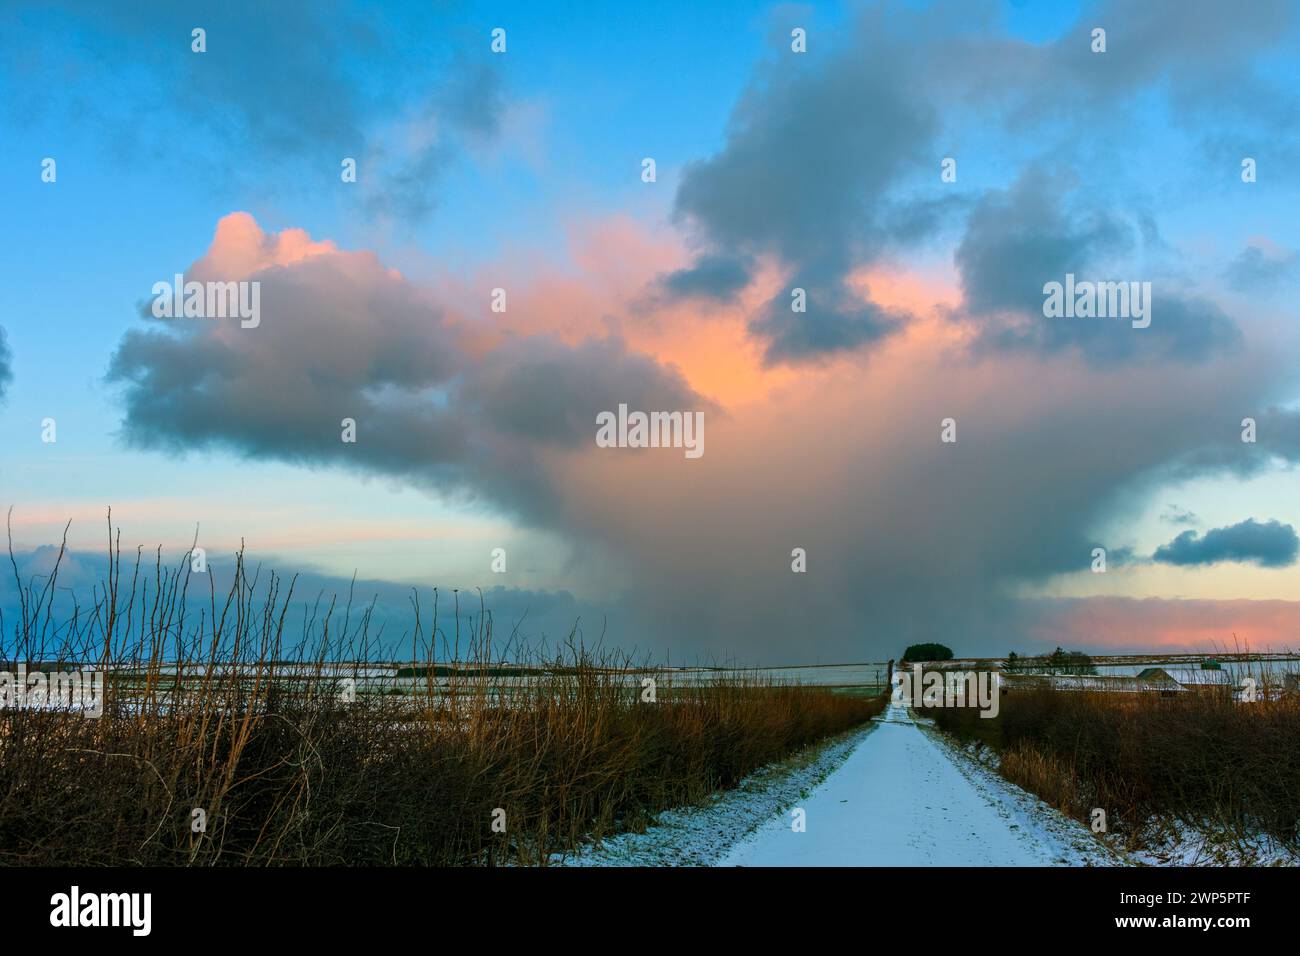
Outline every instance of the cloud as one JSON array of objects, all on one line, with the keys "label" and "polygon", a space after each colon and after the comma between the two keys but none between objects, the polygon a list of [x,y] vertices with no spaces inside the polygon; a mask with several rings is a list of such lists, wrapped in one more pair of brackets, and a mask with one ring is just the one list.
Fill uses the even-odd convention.
[{"label": "cloud", "polygon": [[[1132,653],[1136,650],[1165,653],[1228,652],[1247,649],[1259,652],[1293,650],[1294,636],[1300,629],[1300,601],[1268,600],[1232,600],[1096,597],[1092,598],[1050,598],[1022,600],[1017,607],[1014,633],[1024,636],[1029,652],[1044,651],[1060,645],[1101,653]],[[997,652],[1004,653],[1011,648],[1002,647]]]},{"label": "cloud", "polygon": [[[1166,464],[1167,477],[1175,482],[1206,475],[1234,475],[1243,477],[1258,474],[1280,462],[1292,464],[1300,463],[1300,411],[1268,405],[1260,412],[1249,417],[1255,420],[1256,442],[1241,442],[1242,429],[1237,418],[1222,425],[1216,424],[1199,436],[1199,441],[1189,442],[1180,455],[1171,457]],[[1248,408],[1264,405],[1263,396],[1278,389],[1277,384],[1260,388],[1260,394],[1242,398]],[[1261,354],[1253,361],[1266,362],[1266,358]]]},{"label": "cloud", "polygon": [[[1080,361],[1070,351],[988,350],[975,358],[938,349],[927,336],[897,335],[880,342],[868,376],[851,359],[781,372],[782,387],[752,391],[725,409],[708,404],[662,357],[641,350],[661,341],[633,322],[636,350],[594,318],[617,313],[619,297],[664,272],[664,262],[650,259],[604,297],[594,283],[580,280],[581,299],[521,286],[504,316],[458,319],[441,304],[440,293],[403,278],[369,253],[345,251],[295,230],[265,234],[248,215],[223,218],[208,252],[189,274],[262,280],[263,322],[257,330],[209,320],[149,320],[122,340],[111,370],[126,403],[124,437],[142,447],[178,451],[217,446],[250,456],[357,470],[518,515],[523,523],[557,529],[574,552],[564,568],[573,590],[603,610],[618,645],[779,664],[800,635],[826,657],[896,653],[900,643],[946,638],[970,652],[996,651],[1026,623],[1014,587],[1087,568],[1098,540],[1097,528],[1149,500],[1177,475],[1250,471],[1278,455],[1300,457],[1300,415],[1262,411],[1258,445],[1245,445],[1227,409],[1260,407],[1294,369],[1293,348],[1275,340],[1204,366],[1153,366],[1134,376]],[[593,447],[595,411],[616,408],[620,400],[660,409],[708,408],[708,452],[700,459]],[[358,444],[340,443],[338,422],[346,415],[358,419]],[[949,415],[958,421],[958,443],[941,445],[938,422]],[[809,574],[792,574],[789,553],[794,546],[808,549]],[[592,276],[606,275],[599,256],[585,263]],[[709,330],[731,321],[729,313],[704,321]],[[575,308],[587,321],[567,329]]]},{"label": "cloud", "polygon": [[1171,502],[1160,516],[1160,520],[1167,523],[1178,525],[1183,525],[1196,524],[1199,520],[1196,514]]},{"label": "cloud", "polygon": [[9,348],[5,331],[0,326],[0,402],[4,399],[9,385],[13,379],[12,364],[12,354]]},{"label": "cloud", "polygon": [[[991,112],[980,116],[982,124],[995,117],[1021,131],[1034,124],[1078,117],[1082,125],[1066,122],[1057,129],[1077,143],[1083,134],[1122,112],[1134,97],[1154,93],[1170,102],[1172,122],[1197,128],[1202,117],[1212,117],[1218,126],[1238,121],[1245,128],[1258,114],[1262,97],[1271,108],[1287,102],[1285,86],[1265,84],[1256,73],[1259,56],[1282,46],[1296,23],[1295,7],[1286,0],[1253,0],[1234,9],[1212,0],[1151,0],[1137,7],[1123,0],[1093,3],[1056,39],[1038,44],[999,35],[1000,5],[993,2],[971,4],[956,0],[930,8],[932,19],[954,24],[948,33],[932,22],[926,76],[932,87],[962,99],[961,106],[979,102]],[[1106,53],[1092,53],[1091,34],[1099,25],[1108,31]],[[1262,130],[1272,119],[1263,117]]]},{"label": "cloud", "polygon": [[[23,87],[31,94],[3,106],[19,123],[68,123],[93,128],[124,162],[161,164],[175,158],[177,142],[184,142],[185,167],[209,182],[278,195],[291,188],[315,189],[338,183],[344,156],[358,160],[358,186],[370,211],[410,220],[430,213],[444,170],[467,150],[496,138],[508,107],[500,65],[478,33],[471,36],[444,10],[419,5],[386,7],[382,12],[345,2],[226,0],[185,5],[64,0],[38,7],[41,30],[13,21],[0,31],[0,57],[25,69],[34,79]],[[191,31],[199,25],[206,31],[206,53],[191,51]],[[48,77],[78,77],[77,83],[49,82]]]},{"label": "cloud", "polygon": [[1281,248],[1271,243],[1260,242],[1246,247],[1229,264],[1225,270],[1225,276],[1232,287],[1239,292],[1270,291],[1300,275],[1300,252]]},{"label": "cloud", "polygon": [[658,283],[665,297],[670,301],[695,297],[720,301],[730,301],[750,283],[752,265],[746,259],[721,255],[705,255],[689,267],[674,271],[659,277]]},{"label": "cloud", "polygon": [[[1072,159],[1070,180],[1060,150],[1087,148],[1094,126],[1105,103],[1107,130],[1121,130],[1125,99],[1151,95],[1189,106],[1176,119],[1187,122],[1206,101],[1198,58],[1210,60],[1216,83],[1238,74],[1271,39],[1275,4],[1250,17],[1205,10],[1211,29],[1184,23],[1175,6],[1156,2],[1135,15],[1140,52],[1125,38],[1126,8],[1107,6],[1114,59],[1089,58],[1084,20],[1058,41],[1035,46],[996,35],[990,7],[940,4],[922,14],[871,6],[843,45],[801,59],[773,54],[736,105],[720,151],[683,169],[675,205],[691,256],[593,256],[578,282],[555,277],[509,316],[458,319],[440,294],[397,275],[368,253],[346,252],[293,230],[266,236],[248,217],[226,220],[196,271],[263,281],[263,327],[182,321],[129,333],[110,370],[126,401],[125,437],[144,447],[181,450],[218,445],[252,456],[358,469],[443,494],[469,497],[559,530],[574,545],[573,580],[621,580],[600,598],[617,641],[767,662],[895,654],[904,644],[936,638],[970,653],[1005,651],[1011,634],[1040,633],[1060,603],[1032,615],[1017,586],[1088,568],[1099,530],[1136,513],[1177,476],[1258,471],[1283,458],[1300,459],[1300,415],[1273,408],[1294,382],[1295,341],[1287,336],[1250,338],[1203,292],[1166,267],[1152,276],[1156,299],[1151,329],[1048,325],[1041,312],[1043,272],[1158,264],[1147,206],[1105,192],[1113,166]],[[742,399],[709,417],[708,453],[699,460],[596,449],[583,432],[627,393],[652,408],[704,407],[698,381],[746,383]],[[929,285],[905,308],[860,280],[952,230],[963,302],[941,315]],[[937,170],[953,120],[987,118],[987,149],[1013,176],[943,199]],[[752,337],[696,349],[689,380],[647,345],[718,332]],[[666,314],[629,317],[609,274],[637,269]],[[1237,421],[1259,408],[1259,445],[1240,442]],[[358,445],[338,441],[342,416],[358,419]],[[939,442],[939,421],[957,419],[957,444]],[[790,311],[791,287],[808,290],[808,313]],[[790,550],[807,548],[809,573],[792,573]],[[707,301],[717,308],[706,323],[695,310]]]},{"label": "cloud", "polygon": [[[1285,1],[1261,0],[1244,12],[1197,0],[1194,20],[1177,0],[1156,0],[1138,8],[1111,2],[1090,10],[1057,39],[1037,45],[1005,36],[996,3],[938,2],[921,11],[886,3],[867,4],[844,31],[817,38],[817,56],[789,52],[787,10],[776,13],[775,45],[734,106],[720,151],[684,165],[675,198],[675,217],[699,246],[696,261],[659,282],[670,295],[732,301],[756,262],[773,260],[787,277],[786,287],[752,317],[750,332],[764,345],[767,364],[801,363],[878,345],[910,320],[873,300],[870,289],[848,288],[846,277],[937,235],[970,209],[972,196],[939,180],[939,162],[953,143],[983,137],[1015,163],[1023,153],[1074,155],[1096,140],[1100,123],[1115,137],[1130,136],[1127,109],[1144,96],[1170,104],[1175,120],[1197,130],[1196,117],[1211,111],[1217,121],[1253,130],[1250,103],[1222,97],[1221,90],[1254,78],[1253,58],[1277,45],[1294,18]],[[1031,173],[1010,196],[991,190],[972,213],[961,260],[973,311],[985,314],[992,306],[1028,307],[1031,284],[1041,306],[1041,273],[1117,255],[1132,247],[1133,223],[1094,207],[1078,218],[1049,202],[1050,190]],[[1165,323],[1144,340],[1102,332],[1095,323],[1011,335],[1002,341],[1049,350],[1076,346],[1098,361],[1152,356],[1193,361],[1233,342],[1233,325],[1212,302],[1166,288],[1160,290]],[[1090,32],[1097,23],[1108,23],[1112,37],[1104,57],[1090,52]],[[789,310],[788,289],[804,287],[817,306],[799,315]],[[1094,162],[1116,165],[1116,156],[1094,149]],[[1216,80],[1206,83],[1207,62]]]},{"label": "cloud", "polygon": [[[865,22],[856,27],[852,46],[833,51],[821,64],[807,68],[778,53],[759,70],[733,111],[724,147],[716,155],[686,165],[675,198],[675,218],[698,235],[704,251],[695,265],[669,277],[666,285],[682,294],[732,296],[740,286],[745,264],[762,255],[776,258],[791,274],[788,286],[807,288],[811,300],[807,314],[792,314],[788,290],[776,295],[752,325],[754,334],[765,342],[768,363],[804,359],[851,349],[883,337],[898,323],[884,309],[849,292],[844,283],[854,265],[871,259],[902,237],[916,234],[915,220],[931,221],[931,205],[889,198],[892,186],[915,164],[924,161],[937,128],[937,111],[916,92],[916,68],[905,45],[877,37]],[[726,262],[725,282],[717,282],[717,265]]]},{"label": "cloud", "polygon": [[[934,638],[971,653],[1005,651],[1006,635],[1024,627],[1016,586],[1089,569],[1093,547],[1124,552],[1100,536],[1100,530],[1142,508],[1168,484],[1170,463],[1210,443],[1221,442],[1223,469],[1256,451],[1240,442],[1232,421],[1209,427],[1284,372],[1252,356],[1205,367],[1159,367],[1123,376],[1062,356],[1049,359],[1021,352],[994,352],[978,363],[951,360],[925,338],[897,336],[878,347],[868,376],[847,361],[805,371],[795,382],[713,426],[702,468],[687,473],[666,460],[583,457],[564,461],[564,488],[581,506],[570,517],[571,533],[618,555],[633,586],[610,622],[617,634],[627,621],[654,621],[673,644],[777,661],[806,641],[827,659],[894,653],[905,644]],[[957,421],[957,443],[940,443],[940,422],[948,416]],[[790,551],[798,546],[808,553],[808,573],[792,573]]]},{"label": "cloud", "polygon": [[819,358],[854,349],[883,338],[898,328],[905,320],[905,315],[863,300],[839,284],[816,284],[804,275],[795,275],[791,289],[803,289],[806,295],[807,312],[794,312],[789,295],[777,296],[766,305],[750,327],[752,331],[769,340],[765,356],[769,364],[780,360],[797,361]]},{"label": "cloud", "polygon": [[[979,322],[981,344],[997,348],[1029,348],[1051,353],[1075,348],[1094,363],[1152,359],[1200,360],[1239,347],[1242,333],[1217,305],[1207,299],[1179,291],[1176,278],[1153,278],[1148,271],[1135,265],[1141,226],[1113,212],[1081,204],[1069,209],[1060,197],[1073,183],[1073,177],[1032,166],[1009,189],[988,191],[973,211],[954,257],[964,290],[964,311]],[[1044,285],[1050,282],[1065,283],[1067,274],[1075,275],[1076,281],[1151,282],[1150,327],[1134,329],[1130,321],[1107,318],[1044,317]]]},{"label": "cloud", "polygon": [[1274,520],[1259,524],[1252,518],[1231,526],[1208,530],[1203,536],[1192,530],[1184,531],[1168,544],[1158,548],[1152,556],[1155,561],[1182,566],[1208,565],[1223,562],[1247,562],[1270,568],[1284,567],[1294,563],[1300,551],[1300,539],[1292,526]]},{"label": "cloud", "polygon": [[[301,229],[266,235],[249,214],[236,212],[220,221],[210,250],[186,272],[187,280],[259,281],[262,319],[257,328],[241,328],[238,320],[154,319],[143,309],[151,328],[129,330],[113,356],[107,378],[124,389],[124,438],[137,447],[174,451],[220,446],[245,454],[313,465],[327,464],[392,476],[450,497],[483,497],[543,525],[561,511],[545,462],[546,453],[594,444],[597,413],[625,403],[644,410],[701,410],[713,407],[690,388],[676,371],[628,350],[618,337],[590,338],[571,346],[545,334],[506,338],[484,353],[471,350],[430,293],[383,266],[372,253],[341,251],[331,243],[314,242]],[[349,418],[356,421],[356,444],[341,442],[341,422]]]},{"label": "cloud", "polygon": [[442,174],[468,149],[488,145],[498,138],[508,108],[501,72],[488,63],[471,60],[462,53],[431,97],[369,139],[357,176],[369,214],[399,220],[424,219],[436,208],[432,186],[441,181]]},{"label": "cloud", "polygon": [[1130,224],[1111,213],[1099,210],[1068,213],[1057,205],[1062,185],[1068,185],[1069,178],[1055,177],[1043,168],[1033,168],[1023,173],[1011,189],[988,192],[970,215],[965,234],[953,255],[962,280],[966,308],[975,313],[992,313],[1004,310],[1041,314],[1044,280],[1063,279],[1066,272],[1085,273],[1101,261],[1131,251],[1135,242]]}]

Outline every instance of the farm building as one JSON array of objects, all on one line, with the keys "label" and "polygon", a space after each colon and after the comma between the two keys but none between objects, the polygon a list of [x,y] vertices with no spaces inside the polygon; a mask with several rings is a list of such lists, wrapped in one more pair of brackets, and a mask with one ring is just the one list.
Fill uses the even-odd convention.
[{"label": "farm building", "polygon": [[1055,690],[1079,692],[1101,692],[1139,694],[1143,693],[1167,696],[1188,692],[1185,688],[1171,678],[1161,677],[1106,675],[1065,675],[1003,674],[1001,680],[1004,693],[1018,688],[1031,689],[1050,687]]},{"label": "farm building", "polygon": [[1200,693],[1231,694],[1234,688],[1233,682],[1228,672],[1218,669],[1176,668],[1150,667],[1139,672],[1138,679],[1159,682],[1172,682],[1191,692]]}]

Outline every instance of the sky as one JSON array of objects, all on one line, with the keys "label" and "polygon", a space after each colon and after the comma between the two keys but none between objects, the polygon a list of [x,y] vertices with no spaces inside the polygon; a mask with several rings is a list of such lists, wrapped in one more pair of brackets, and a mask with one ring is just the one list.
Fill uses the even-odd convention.
[{"label": "sky", "polygon": [[[183,556],[196,538],[220,570],[236,548],[325,592],[358,582],[400,629],[410,588],[482,592],[497,618],[552,639],[570,630],[661,658],[779,664],[886,659],[914,641],[940,641],[969,656],[1067,647],[1117,653],[1227,646],[1294,650],[1300,634],[1300,342],[1295,303],[1300,270],[1300,14],[1285,0],[1101,2],[672,3],[637,5],[41,2],[0,11],[0,168],[7,228],[0,235],[0,483],[21,580],[44,573],[67,524],[74,561],[62,584],[84,590],[101,574],[109,508],[126,544]],[[620,407],[703,416],[703,450],[600,446],[597,416]],[[260,317],[156,317],[154,284],[191,281],[258,283]],[[1149,318],[1047,315],[1044,286],[1071,276],[1149,288]]]}]

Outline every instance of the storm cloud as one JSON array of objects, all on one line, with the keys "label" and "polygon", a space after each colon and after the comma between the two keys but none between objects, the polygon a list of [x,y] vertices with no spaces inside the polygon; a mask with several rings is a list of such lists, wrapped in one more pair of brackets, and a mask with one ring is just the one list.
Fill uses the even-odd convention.
[{"label": "storm cloud", "polygon": [[[609,571],[626,586],[601,600],[618,641],[762,661],[884,658],[908,643],[938,639],[966,652],[1005,652],[1014,633],[1052,642],[1051,624],[1027,609],[1020,589],[1087,569],[1096,546],[1120,557],[1135,545],[1118,528],[1180,478],[1253,474],[1300,457],[1300,416],[1283,406],[1293,391],[1296,343],[1279,316],[1264,308],[1229,312],[1208,282],[1191,282],[1176,251],[1165,247],[1146,203],[1108,193],[1110,167],[1088,164],[1092,123],[1104,145],[1135,135],[1124,108],[1133,96],[1161,97],[1189,127],[1289,22],[1285,3],[1231,7],[1161,3],[1099,6],[1060,38],[1040,45],[1007,39],[995,29],[992,5],[941,4],[921,13],[870,5],[841,42],[829,37],[804,59],[774,50],[736,104],[719,151],[684,166],[673,209],[691,250],[682,270],[659,264],[642,278],[658,301],[736,308],[764,366],[798,366],[790,376],[709,417],[709,453],[700,459],[598,451],[590,440],[597,412],[625,402],[660,409],[712,407],[672,365],[608,333],[572,341],[546,331],[515,335],[504,318],[476,338],[446,313],[435,292],[395,274],[371,255],[307,246],[305,236],[265,237],[250,220],[231,219],[193,275],[262,280],[264,321],[257,330],[185,319],[132,331],[122,341],[109,371],[125,400],[124,437],[141,447],[175,451],[221,445],[241,454],[380,474],[446,496],[478,499],[559,531],[574,545],[573,580]],[[1152,280],[1155,296],[1152,327],[1043,317],[1043,285],[1072,272],[1082,278]],[[954,264],[958,301],[905,308],[858,281],[863,273],[917,247]],[[980,117],[1005,176],[938,194],[946,137],[962,112]],[[1111,25],[1111,49],[1103,69],[1087,48],[1088,27],[1099,14]],[[1161,547],[1181,556],[1222,549],[1222,529]],[[745,295],[771,265],[780,287],[750,310]],[[1070,623],[1070,646],[1086,646],[1086,613]],[[340,443],[339,421],[356,418],[358,443]],[[1258,418],[1258,443],[1240,440],[1244,415]],[[618,302],[590,308],[618,328]],[[791,310],[793,287],[807,290],[808,312]],[[808,572],[792,571],[793,550],[806,551]],[[957,441],[939,440],[944,420],[955,421]]]}]

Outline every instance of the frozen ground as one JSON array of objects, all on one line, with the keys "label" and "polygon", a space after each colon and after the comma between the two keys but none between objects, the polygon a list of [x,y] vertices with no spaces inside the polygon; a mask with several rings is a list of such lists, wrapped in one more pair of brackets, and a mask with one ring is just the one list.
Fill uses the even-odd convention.
[{"label": "frozen ground", "polygon": [[1162,833],[1149,840],[1147,845],[1133,854],[1134,859],[1143,865],[1162,866],[1300,866],[1300,858],[1296,854],[1262,834],[1241,838],[1194,827],[1176,821],[1168,824]]},{"label": "frozen ground", "polygon": [[[941,740],[936,731],[921,727],[903,706],[893,705],[872,725],[788,763],[768,768],[746,779],[737,790],[718,795],[708,808],[667,812],[645,834],[624,834],[562,862],[584,865],[718,865],[763,866],[848,865],[916,866],[931,865],[1113,865],[1125,861],[1100,844],[1083,825],[1068,819]],[[793,830],[791,810],[804,810],[805,830]]]}]

